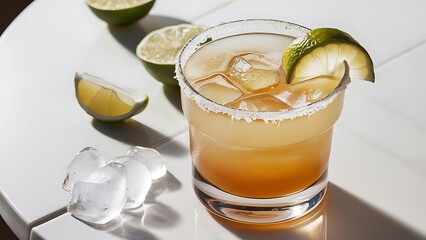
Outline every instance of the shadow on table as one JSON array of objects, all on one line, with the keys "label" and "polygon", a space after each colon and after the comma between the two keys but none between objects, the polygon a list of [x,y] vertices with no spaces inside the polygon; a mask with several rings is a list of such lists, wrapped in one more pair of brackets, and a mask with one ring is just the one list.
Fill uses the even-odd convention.
[{"label": "shadow on table", "polygon": [[179,190],[182,186],[179,180],[173,175],[169,171],[165,176],[153,182],[153,184],[145,200],[145,212],[142,218],[142,222],[143,226],[153,228],[157,228],[159,229],[171,227],[178,223],[180,218],[177,212],[168,206],[156,200],[157,197],[164,192],[167,191],[171,192]]},{"label": "shadow on table", "polygon": [[176,211],[164,204],[156,200],[157,197],[166,190],[172,192],[181,189],[181,184],[177,178],[168,171],[165,176],[153,182],[153,183],[147,196],[143,206],[135,209],[127,210],[123,210],[119,217],[109,223],[102,225],[94,225],[89,223],[85,223],[95,229],[101,230],[120,237],[124,239],[133,240],[141,239],[148,240],[154,240],[159,239],[146,229],[147,227],[161,229],[172,227],[179,222],[179,216]]},{"label": "shadow on table", "polygon": [[153,31],[167,26],[179,24],[188,23],[188,22],[175,18],[165,16],[153,15],[149,15],[137,22],[128,26],[122,26],[118,27],[109,25],[108,28],[113,37],[123,46],[132,53],[136,55],[136,48],[139,42],[149,33]]},{"label": "shadow on table", "polygon": [[268,226],[248,227],[248,225],[240,224],[226,221],[215,216],[215,218],[219,223],[239,237],[243,239],[263,239],[324,240],[400,240],[404,239],[417,240],[424,240],[426,238],[417,233],[395,220],[331,183],[329,183],[326,197],[319,207],[303,219],[290,223]]},{"label": "shadow on table", "polygon": [[92,123],[93,127],[100,132],[105,135],[112,138],[127,144],[136,146],[151,147],[155,147],[164,141],[168,140],[169,148],[174,151],[168,151],[160,152],[163,154],[178,156],[186,154],[187,149],[177,142],[171,140],[166,136],[157,131],[156,130],[142,124],[137,121],[132,119],[128,119],[124,121],[118,122],[104,122],[93,119]]},{"label": "shadow on table", "polygon": [[[153,15],[149,15],[137,22],[128,26],[124,26],[118,27],[110,25],[109,24],[108,29],[113,37],[125,48],[134,55],[136,56],[136,48],[140,41],[149,33],[153,31],[167,26],[188,23],[188,22],[175,18],[165,16]],[[177,110],[182,111],[181,109],[180,94],[179,87],[176,88],[164,86],[163,90],[166,96],[169,101]],[[141,65],[142,68],[142,62]]]},{"label": "shadow on table", "polygon": [[163,87],[163,91],[167,99],[176,109],[182,113],[183,113],[182,109],[180,93],[180,88],[178,87],[171,87],[164,85]]}]

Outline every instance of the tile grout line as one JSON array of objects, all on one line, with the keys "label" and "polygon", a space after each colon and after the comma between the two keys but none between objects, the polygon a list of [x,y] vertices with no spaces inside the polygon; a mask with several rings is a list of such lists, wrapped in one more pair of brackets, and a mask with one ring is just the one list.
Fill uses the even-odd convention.
[{"label": "tile grout line", "polygon": [[188,131],[188,127],[186,127],[178,131],[174,134],[172,134],[172,135],[161,140],[156,143],[150,145],[149,147],[152,148],[156,148],[168,142],[173,140],[176,137],[187,131]]},{"label": "tile grout line", "polygon": [[351,135],[365,143],[371,146],[377,150],[390,156],[394,158],[416,174],[421,177],[423,177],[422,171],[421,173],[419,169],[415,163],[404,160],[404,158],[400,156],[400,155],[385,147],[381,146],[375,142],[367,139],[363,136],[353,131],[344,124],[342,124],[344,130]]},{"label": "tile grout line", "polygon": [[31,236],[31,233],[34,228],[43,224],[58,217],[67,213],[67,211],[66,207],[63,207],[59,209],[38,219],[33,221],[27,225],[30,231],[28,236]]},{"label": "tile grout line", "polygon": [[[377,65],[375,68],[376,71],[385,66],[393,62],[398,60],[398,59],[414,52],[418,49],[426,45],[426,40],[422,41],[418,44],[414,46],[410,47],[401,53],[397,54],[393,57],[392,57]],[[425,131],[426,129],[421,126],[401,112],[397,109],[388,104],[387,103],[371,97],[367,95],[362,96],[367,97],[375,102],[379,105],[385,108],[390,111],[396,112],[402,118],[410,122],[410,123],[421,131]]]},{"label": "tile grout line", "polygon": [[382,67],[387,65],[392,62],[395,61],[401,57],[402,57],[415,51],[419,48],[424,47],[422,46],[426,45],[426,40],[421,41],[421,42],[414,46],[412,46],[404,50],[400,53],[398,53],[381,63],[375,66],[375,70],[377,70]]},{"label": "tile grout line", "polygon": [[237,0],[230,0],[212,9],[208,10],[208,11],[198,15],[198,16],[193,17],[190,21],[193,22],[201,18],[202,17],[203,17],[212,13],[223,8],[232,3],[236,1]]}]

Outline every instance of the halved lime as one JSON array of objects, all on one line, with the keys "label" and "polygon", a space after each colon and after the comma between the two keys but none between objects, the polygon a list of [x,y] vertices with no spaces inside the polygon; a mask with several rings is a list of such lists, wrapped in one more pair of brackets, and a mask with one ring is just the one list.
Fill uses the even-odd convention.
[{"label": "halved lime", "polygon": [[326,77],[341,76],[344,71],[344,67],[343,62],[346,61],[350,68],[350,77],[354,79],[360,79],[374,82],[375,78],[373,62],[368,53],[355,39],[348,34],[340,30],[332,28],[319,28],[311,31],[299,38],[295,39],[291,45],[287,47],[282,58],[282,66],[286,74],[286,79],[287,83],[292,83],[304,81],[322,76]]},{"label": "halved lime", "polygon": [[116,86],[107,81],[91,75],[76,73],[75,78],[75,86],[76,96],[81,107],[90,115],[96,119],[103,121],[120,121],[131,117],[143,111],[146,107],[148,103],[148,95],[137,93],[136,91]]},{"label": "halved lime", "polygon": [[114,25],[124,25],[132,23],[138,20],[146,15],[150,11],[154,4],[156,0],[86,0],[87,4],[93,13],[98,17],[108,23]]},{"label": "halved lime", "polygon": [[188,24],[181,24],[177,25],[169,26],[153,31],[141,40],[136,49],[136,53],[150,74],[159,81],[170,86],[178,86],[178,82],[174,77],[175,66],[177,62],[177,55],[189,39],[190,39],[207,28],[204,26]]}]

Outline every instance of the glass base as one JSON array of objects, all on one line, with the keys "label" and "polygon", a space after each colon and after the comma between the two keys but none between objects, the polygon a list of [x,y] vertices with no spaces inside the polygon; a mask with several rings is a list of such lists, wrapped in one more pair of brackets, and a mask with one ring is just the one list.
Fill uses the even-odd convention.
[{"label": "glass base", "polygon": [[233,195],[217,188],[202,177],[194,166],[193,169],[193,179],[194,189],[197,196],[207,209],[215,214],[227,219],[243,223],[258,224],[267,224],[278,223],[293,220],[304,216],[318,206],[324,197],[327,189],[327,170],[314,184],[300,192],[276,198],[249,198]]}]

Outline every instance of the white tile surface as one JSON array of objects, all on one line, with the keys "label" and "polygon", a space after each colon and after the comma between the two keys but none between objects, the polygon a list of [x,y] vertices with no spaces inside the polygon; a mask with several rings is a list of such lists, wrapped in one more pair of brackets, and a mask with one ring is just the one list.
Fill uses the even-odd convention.
[{"label": "white tile surface", "polygon": [[270,18],[283,20],[297,23],[311,28],[326,27],[335,27],[348,32],[366,48],[372,57],[374,62],[379,65],[395,57],[409,49],[420,44],[426,40],[426,23],[423,12],[426,7],[426,2],[420,0],[396,1],[390,1],[383,0],[371,1],[367,0],[355,1],[326,0],[320,1],[313,0],[291,1],[286,1],[266,0],[262,1],[254,0],[238,0],[217,11],[211,13],[201,18],[197,19],[197,22],[208,25],[212,25],[230,20],[253,18]]},{"label": "white tile surface", "polygon": [[[426,198],[426,151],[423,145],[426,139],[424,82],[423,67],[426,57],[426,19],[423,13],[426,3],[420,0],[396,1],[347,1],[343,3],[337,0],[313,1],[238,0],[204,1],[187,0],[179,1],[158,0],[149,16],[135,24],[122,28],[109,27],[94,16],[81,0],[37,0],[17,18],[0,39],[0,65],[2,90],[0,96],[0,107],[4,114],[0,120],[1,167],[0,172],[0,213],[19,237],[25,239],[29,237],[30,228],[35,224],[32,239],[137,239],[142,236],[148,239],[256,239],[266,236],[272,239],[300,236],[300,228],[282,232],[252,232],[229,227],[211,217],[196,199],[192,191],[189,154],[187,144],[186,121],[180,112],[178,92],[164,87],[148,74],[134,54],[135,45],[149,32],[162,26],[190,21],[210,25],[229,20],[245,18],[274,18],[295,22],[313,28],[323,26],[340,28],[350,33],[366,47],[376,64],[377,83],[354,82],[349,88],[343,113],[336,126],[330,169],[332,207],[323,215],[329,238],[352,240],[354,235],[364,239],[421,239],[414,237],[416,232],[426,236],[425,218],[426,212],[422,199]],[[124,221],[116,228],[95,229],[65,214],[44,223],[65,206],[70,197],[60,189],[66,167],[76,152],[87,146],[95,146],[109,158],[121,154],[131,145],[156,146],[166,158],[170,173],[165,184],[160,184],[152,194],[145,214],[141,212],[122,214]],[[74,95],[73,76],[75,71],[85,71],[148,93],[151,100],[147,110],[126,123],[110,126],[94,121],[79,107]],[[349,207],[339,207],[342,201],[354,204]],[[353,206],[361,207],[361,211],[347,209]],[[349,219],[339,220],[343,216],[354,216]]]},{"label": "white tile surface", "polygon": [[[349,88],[343,114],[336,127],[334,146],[331,166],[339,171],[331,171],[331,177],[338,185],[360,197],[374,206],[426,235],[425,222],[426,208],[422,206],[426,195],[426,150],[424,146],[426,139],[426,126],[423,120],[425,116],[426,102],[426,95],[422,93],[426,86],[422,76],[423,63],[426,59],[426,47],[423,45],[382,66],[377,71],[377,82],[373,85],[367,83],[355,82]],[[349,177],[346,173],[350,173],[354,177]]]},{"label": "white tile surface", "polygon": [[368,142],[343,128],[336,128],[334,134],[332,155],[329,172],[330,181],[366,202],[375,208],[403,224],[409,226],[419,232],[426,236],[426,230],[424,226],[426,210],[422,205],[426,196],[426,191],[424,187],[426,183],[424,175],[420,175],[418,171],[408,166],[390,153]]},{"label": "white tile surface", "polygon": [[183,0],[179,1],[167,0],[169,1],[164,1],[157,0],[151,13],[152,14],[183,19],[189,21],[193,21],[193,20],[212,12],[217,9],[224,7],[233,2],[235,0],[227,0],[205,1]]},{"label": "white tile surface", "polygon": [[[354,85],[354,90],[359,93],[362,102],[356,103],[352,107],[360,108],[362,105],[366,105],[370,102],[374,102],[380,107],[376,111],[372,111],[370,115],[364,114],[360,114],[359,118],[347,121],[359,135],[368,140],[373,144],[387,151],[414,168],[420,173],[425,173],[426,169],[426,149],[422,146],[426,139],[426,124],[424,120],[426,107],[426,96],[423,91],[426,87],[426,82],[422,80],[424,65],[426,58],[426,45],[424,44],[377,69],[377,82],[373,87],[361,86],[360,84]],[[364,121],[363,126],[354,122],[358,120]],[[367,122],[367,118],[371,118],[372,122]]]},{"label": "white tile surface", "polygon": [[[2,148],[0,175],[0,187],[4,201],[13,204],[2,204],[5,211],[13,211],[19,219],[11,228],[22,238],[26,238],[33,223],[40,221],[48,215],[64,207],[69,200],[60,188],[66,167],[78,151],[87,146],[97,147],[108,157],[120,155],[131,145],[154,146],[162,142],[186,129],[186,121],[180,112],[178,91],[165,88],[148,74],[130,48],[139,41],[153,26],[143,27],[153,19],[127,27],[129,31],[124,34],[123,29],[108,28],[106,24],[96,19],[82,1],[56,1],[41,0],[34,3],[20,15],[1,37],[0,44],[0,65],[2,76],[1,108],[5,113],[0,121],[0,141]],[[148,94],[151,100],[145,112],[123,124],[116,124],[112,126],[94,121],[79,106],[75,97],[73,80],[75,71],[85,71],[113,81],[117,84],[135,88]],[[160,24],[167,24],[169,20],[160,18]],[[187,13],[183,17],[192,17]]]}]

